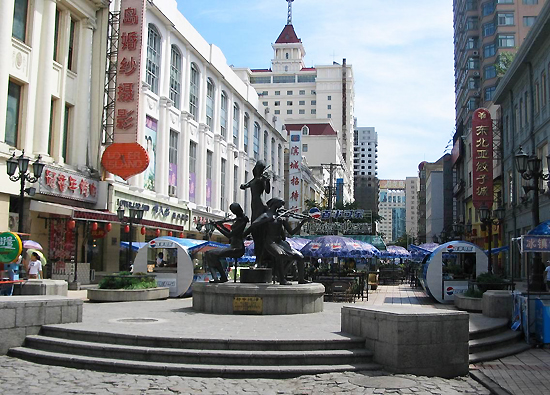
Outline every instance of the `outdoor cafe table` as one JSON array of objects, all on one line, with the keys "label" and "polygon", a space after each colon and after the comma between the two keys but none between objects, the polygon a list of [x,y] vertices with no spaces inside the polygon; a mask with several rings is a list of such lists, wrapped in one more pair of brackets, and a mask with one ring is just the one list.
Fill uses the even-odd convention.
[{"label": "outdoor cafe table", "polygon": [[0,281],[0,296],[12,296],[13,292],[13,288],[15,284],[20,284],[26,281],[27,280],[7,280],[3,281]]}]

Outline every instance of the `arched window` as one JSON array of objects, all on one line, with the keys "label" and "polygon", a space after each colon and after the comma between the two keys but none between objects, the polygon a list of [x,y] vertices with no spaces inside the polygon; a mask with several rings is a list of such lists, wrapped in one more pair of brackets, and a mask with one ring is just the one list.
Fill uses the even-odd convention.
[{"label": "arched window", "polygon": [[243,126],[244,132],[243,130],[244,136],[243,140],[244,144],[244,150],[248,155],[248,151],[249,135],[248,137],[249,131],[249,123],[250,121],[248,113],[245,112],[244,117]]},{"label": "arched window", "polygon": [[160,50],[161,52],[161,38],[157,28],[152,24],[148,24],[148,31],[147,53],[146,70],[146,82],[150,85],[152,93],[159,94],[160,61],[161,57]]},{"label": "arched window", "polygon": [[206,107],[206,122],[208,126],[209,126],[211,130],[213,127],[214,105],[214,84],[211,78],[208,78],[207,81]]},{"label": "arched window", "polygon": [[254,124],[254,130],[253,149],[254,159],[258,160],[259,158],[259,146],[260,130],[260,126],[256,121]]},{"label": "arched window", "polygon": [[263,150],[263,159],[265,164],[267,165],[268,163],[268,140],[269,142],[268,134],[267,130],[264,130]]},{"label": "arched window", "polygon": [[279,176],[282,176],[281,164],[282,162],[282,146],[280,143],[278,146],[277,167]]},{"label": "arched window", "polygon": [[238,149],[239,141],[239,111],[239,107],[237,103],[234,103],[233,108],[233,142],[237,147]]},{"label": "arched window", "polygon": [[223,90],[221,94],[220,113],[220,133],[223,138],[226,139],[227,131],[227,123],[228,101],[226,93]]},{"label": "arched window", "polygon": [[171,57],[170,80],[170,99],[174,102],[174,106],[178,109],[180,109],[181,99],[181,77],[182,57],[181,53],[178,48],[174,45],[172,45],[171,50]]},{"label": "arched window", "polygon": [[197,66],[193,63],[191,64],[190,87],[189,111],[193,116],[196,121],[197,118],[197,112],[199,101],[198,102],[199,84],[199,71]]},{"label": "arched window", "polygon": [[271,141],[271,170],[274,171],[275,171],[276,167],[275,152],[275,147],[276,147],[274,138],[272,138]]},{"label": "arched window", "polygon": [[303,126],[302,131],[302,135],[308,135],[309,133],[309,128],[307,126]]}]

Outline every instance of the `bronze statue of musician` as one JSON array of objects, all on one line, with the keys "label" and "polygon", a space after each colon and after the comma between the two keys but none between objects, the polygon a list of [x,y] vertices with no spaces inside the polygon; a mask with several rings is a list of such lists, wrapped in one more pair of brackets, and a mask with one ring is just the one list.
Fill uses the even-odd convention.
[{"label": "bronze statue of musician", "polygon": [[277,198],[272,198],[267,203],[267,210],[251,223],[249,227],[244,233],[245,236],[254,231],[260,229],[264,234],[264,249],[265,253],[272,257],[273,268],[281,285],[288,284],[285,277],[288,266],[291,262],[296,261],[298,268],[298,283],[303,284],[307,283],[304,276],[304,256],[298,251],[292,248],[286,240],[285,230],[291,235],[296,234],[304,223],[311,218],[306,215],[295,228],[291,226],[286,215],[289,211],[281,213],[278,210],[284,206],[284,200]]},{"label": "bronze statue of musician", "polygon": [[[256,163],[252,171],[254,178],[239,187],[244,190],[250,187],[251,193],[251,223],[253,222],[261,215],[265,212],[267,208],[262,199],[262,196],[264,192],[268,194],[271,192],[271,187],[269,175],[267,173],[268,165],[267,168],[263,161],[259,160]],[[256,262],[257,266],[262,266],[262,261],[264,238],[264,231],[258,227],[251,231],[254,242],[254,253],[256,257]]]},{"label": "bronze statue of musician", "polygon": [[[231,231],[223,226],[223,223],[229,221],[220,221],[212,223],[220,232],[230,240],[230,247],[213,249],[204,253],[204,258],[207,266],[208,266],[213,278],[212,282],[228,282],[227,276],[221,262],[221,258],[232,258],[236,259],[242,257],[245,252],[244,239],[243,235],[246,225],[249,221],[248,217],[244,215],[243,210],[239,203],[232,203],[229,208],[236,217],[233,221]],[[216,270],[219,274],[219,280],[217,279]]]}]

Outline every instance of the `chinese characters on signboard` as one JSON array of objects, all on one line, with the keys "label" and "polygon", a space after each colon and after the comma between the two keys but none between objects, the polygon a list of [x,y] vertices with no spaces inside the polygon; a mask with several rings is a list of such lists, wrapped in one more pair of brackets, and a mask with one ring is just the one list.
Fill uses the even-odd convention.
[{"label": "chinese characters on signboard", "polygon": [[301,139],[301,130],[290,131],[289,152],[289,196],[288,207],[289,209],[300,210],[302,209],[302,195],[301,197],[302,190],[301,186],[302,182],[301,165],[302,152]]},{"label": "chinese characters on signboard", "polygon": [[550,252],[550,236],[540,235],[524,235],[521,239],[521,246],[522,252]]},{"label": "chinese characters on signboard", "polygon": [[129,143],[136,142],[138,130],[139,117],[138,113],[141,84],[141,60],[144,12],[145,8],[145,0],[122,0],[121,5],[120,35],[119,40],[115,114],[115,143]]},{"label": "chinese characters on signboard", "polygon": [[40,179],[38,193],[75,200],[93,203],[97,202],[99,182],[93,179],[84,177],[77,173],[68,172],[54,167],[46,166]]},{"label": "chinese characters on signboard", "polygon": [[137,141],[140,117],[139,112],[142,66],[141,62],[142,54],[142,46],[144,27],[145,0],[122,0],[119,33],[117,73],[116,84],[114,125],[113,136],[114,143],[108,146],[102,156],[101,163],[108,172],[119,176],[126,180],[131,177],[140,173],[147,169],[150,161],[148,154],[143,147]]},{"label": "chinese characters on signboard", "polygon": [[472,179],[473,183],[472,198],[474,207],[478,209],[483,206],[491,208],[493,204],[493,139],[492,120],[489,111],[483,108],[479,108],[473,113],[472,128]]}]

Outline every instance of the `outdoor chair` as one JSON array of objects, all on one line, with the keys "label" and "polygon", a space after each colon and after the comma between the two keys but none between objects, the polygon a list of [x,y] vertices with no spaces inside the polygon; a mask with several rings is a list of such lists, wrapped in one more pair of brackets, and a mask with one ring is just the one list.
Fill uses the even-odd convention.
[{"label": "outdoor chair", "polygon": [[334,281],[331,286],[332,290],[332,298],[334,302],[355,302],[355,296],[352,290],[352,283],[345,281]]}]

